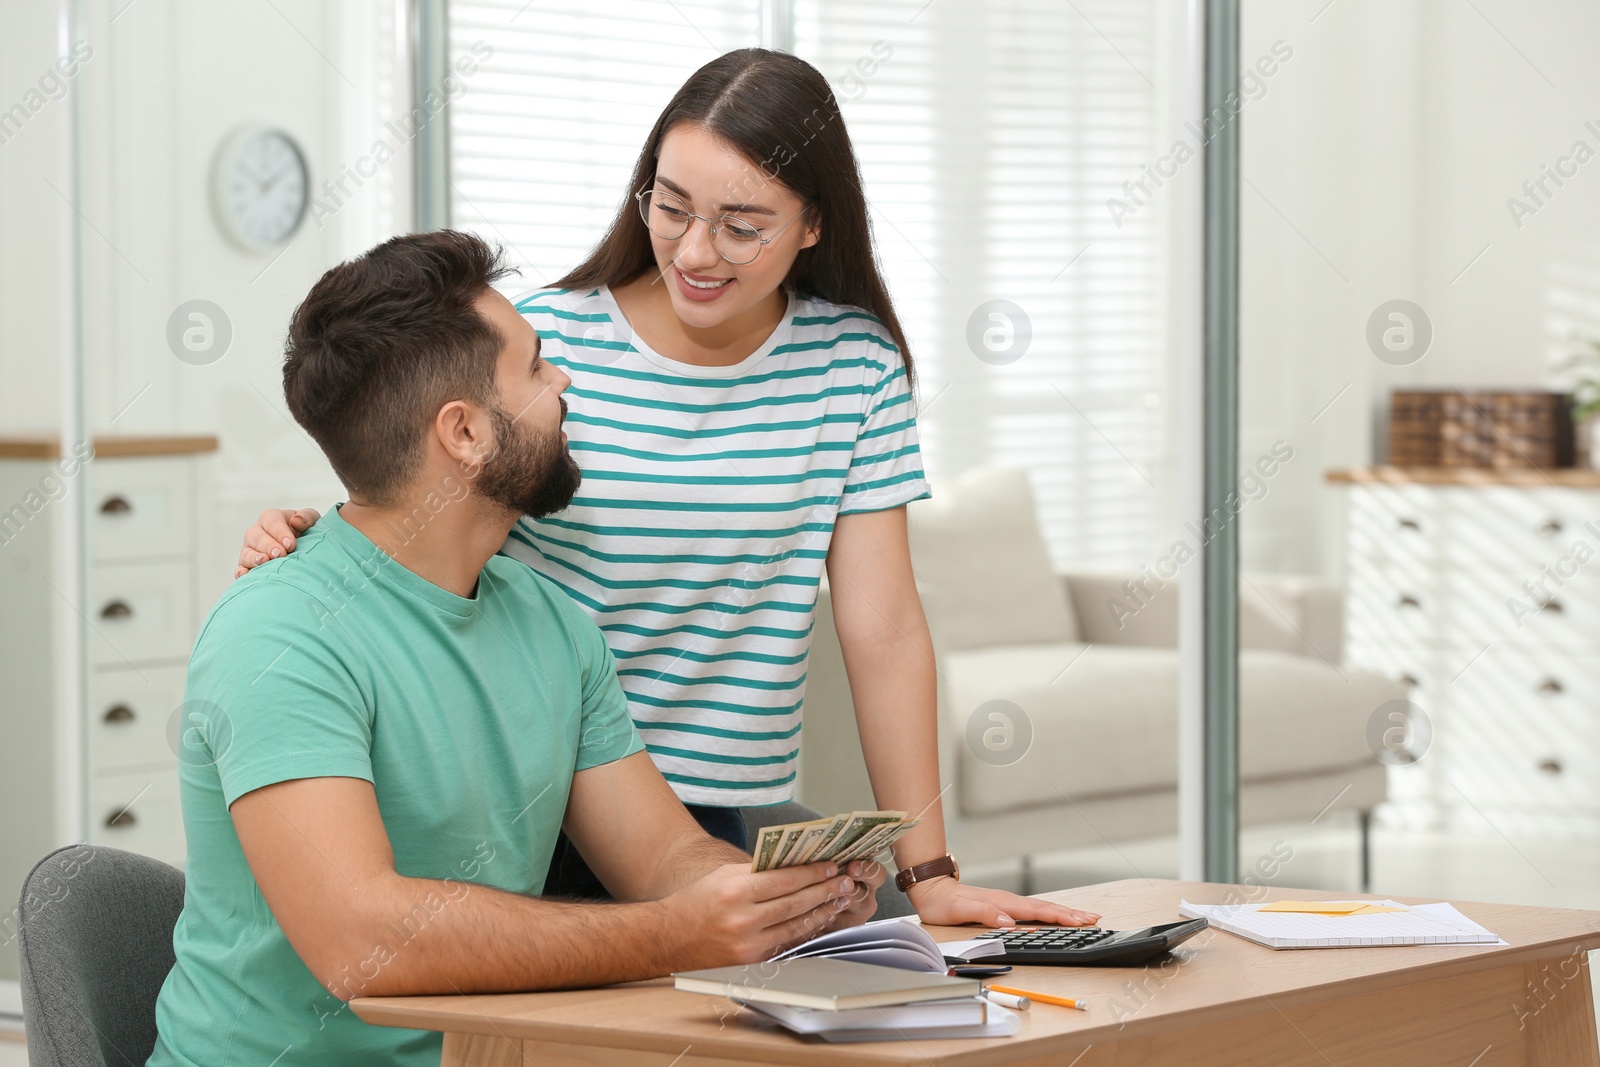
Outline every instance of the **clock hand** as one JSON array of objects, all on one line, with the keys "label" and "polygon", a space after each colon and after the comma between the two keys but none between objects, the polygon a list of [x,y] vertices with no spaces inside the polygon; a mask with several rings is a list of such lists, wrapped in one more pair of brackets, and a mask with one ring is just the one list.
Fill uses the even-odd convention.
[{"label": "clock hand", "polygon": [[294,169],[292,165],[286,164],[271,175],[269,180],[260,185],[260,191],[263,195],[267,193]]}]

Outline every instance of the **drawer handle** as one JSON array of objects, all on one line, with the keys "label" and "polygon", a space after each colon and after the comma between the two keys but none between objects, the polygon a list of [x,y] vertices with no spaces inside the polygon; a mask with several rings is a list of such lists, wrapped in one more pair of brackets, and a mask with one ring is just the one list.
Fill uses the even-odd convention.
[{"label": "drawer handle", "polygon": [[133,506],[126,498],[120,495],[113,495],[105,500],[101,505],[99,510],[102,515],[122,515],[131,512]]},{"label": "drawer handle", "polygon": [[113,600],[104,606],[100,613],[101,619],[125,619],[133,616],[133,609],[123,600]]},{"label": "drawer handle", "polygon": [[1540,533],[1546,536],[1554,536],[1562,532],[1563,528],[1563,523],[1557,519],[1549,519],[1540,525]]},{"label": "drawer handle", "polygon": [[1420,524],[1417,520],[1409,518],[1402,518],[1398,520],[1398,525],[1400,529],[1414,531],[1420,531]]},{"label": "drawer handle", "polygon": [[1544,773],[1552,775],[1560,775],[1563,771],[1563,767],[1560,761],[1556,759],[1551,758],[1540,761],[1539,770]]},{"label": "drawer handle", "polygon": [[103,718],[104,723],[117,724],[130,722],[135,719],[135,712],[126,704],[116,704],[106,711]]},{"label": "drawer handle", "polygon": [[131,808],[125,808],[108,815],[104,824],[106,828],[117,829],[136,826],[137,820]]},{"label": "drawer handle", "polygon": [[1538,687],[1538,693],[1549,695],[1559,694],[1564,691],[1564,687],[1558,679],[1552,678],[1546,678]]},{"label": "drawer handle", "polygon": [[1416,597],[1409,594],[1402,594],[1398,599],[1397,605],[1402,608],[1421,608],[1420,600]]}]

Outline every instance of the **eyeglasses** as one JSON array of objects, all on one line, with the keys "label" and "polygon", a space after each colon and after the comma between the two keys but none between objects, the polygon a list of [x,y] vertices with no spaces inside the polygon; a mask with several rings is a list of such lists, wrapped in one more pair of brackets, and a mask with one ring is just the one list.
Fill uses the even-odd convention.
[{"label": "eyeglasses", "polygon": [[809,205],[767,236],[749,223],[730,215],[708,217],[694,214],[682,199],[668,192],[646,189],[636,194],[641,217],[651,233],[664,240],[678,240],[686,234],[693,219],[699,219],[708,223],[712,245],[722,259],[733,265],[744,265],[754,261],[763,248],[808,210]]}]

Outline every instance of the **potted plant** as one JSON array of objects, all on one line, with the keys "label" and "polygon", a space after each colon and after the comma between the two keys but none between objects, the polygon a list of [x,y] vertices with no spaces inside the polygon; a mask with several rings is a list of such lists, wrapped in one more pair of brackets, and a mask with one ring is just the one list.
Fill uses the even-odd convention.
[{"label": "potted plant", "polygon": [[1588,340],[1588,349],[1577,354],[1562,363],[1557,369],[1570,376],[1573,404],[1572,415],[1575,428],[1578,464],[1600,469],[1600,341]]}]

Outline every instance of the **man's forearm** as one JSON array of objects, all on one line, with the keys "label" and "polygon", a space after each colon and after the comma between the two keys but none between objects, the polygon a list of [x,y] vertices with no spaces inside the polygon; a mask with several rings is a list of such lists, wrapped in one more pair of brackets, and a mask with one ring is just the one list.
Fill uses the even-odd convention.
[{"label": "man's forearm", "polygon": [[703,833],[696,835],[684,835],[669,849],[663,853],[639,899],[658,899],[667,897],[704,876],[717,867],[728,864],[747,864],[751,862],[751,856],[730,843]]},{"label": "man's forearm", "polygon": [[394,877],[372,892],[355,921],[360,931],[346,931],[335,952],[349,958],[306,960],[326,988],[337,997],[485,992],[581,987],[657,977],[688,964],[694,953],[670,919],[670,907],[660,900],[636,903],[572,902],[533,898],[467,882]]},{"label": "man's forearm", "polygon": [[[553,901],[499,890],[457,877],[415,878],[397,874],[371,782],[341,777],[290,780],[240,796],[231,809],[240,841],[263,897],[296,953],[321,985],[338,997],[567,988],[654,977],[679,969],[757,962],[847,908],[852,885],[833,865],[821,863],[753,874],[747,855],[709,839],[682,807],[650,802],[660,777],[643,753],[575,775],[573,793],[589,792],[577,808],[594,809],[594,796],[620,795],[632,822],[620,825],[603,810],[569,817],[574,842],[592,854],[596,871],[623,903]],[[460,865],[467,879],[495,856],[481,853]]]},{"label": "man's forearm", "polygon": [[614,899],[621,901],[661,900],[725,864],[749,864],[750,856],[724,841],[712,837],[680,807],[679,818],[665,828],[659,828],[637,847],[619,848],[615,839],[596,840],[584,836],[584,831],[572,826],[568,831],[592,870]]}]

